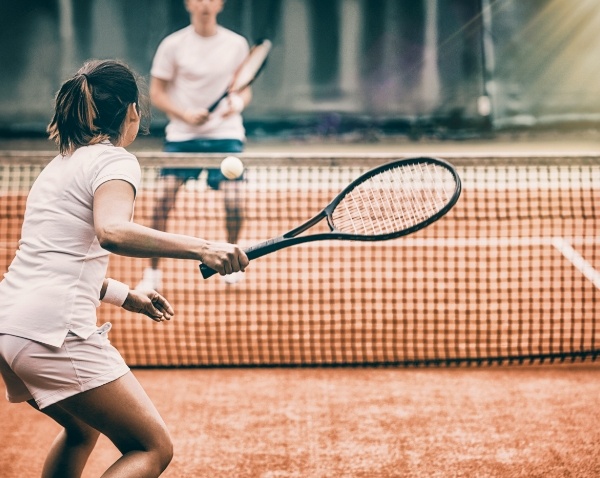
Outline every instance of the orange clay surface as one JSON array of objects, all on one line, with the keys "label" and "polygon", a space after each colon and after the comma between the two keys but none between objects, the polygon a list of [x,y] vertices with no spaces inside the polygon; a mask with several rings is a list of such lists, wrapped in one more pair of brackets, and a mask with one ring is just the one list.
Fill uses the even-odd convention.
[{"label": "orange clay surface", "polygon": [[[170,427],[175,445],[175,458],[163,477],[306,478],[319,477],[589,477],[600,476],[600,414],[596,399],[600,394],[600,365],[594,362],[447,368],[240,368],[177,370],[133,370]],[[39,476],[46,452],[60,427],[25,404],[14,405],[0,399],[0,475],[5,478]],[[217,281],[202,283],[195,265],[177,263],[172,270],[182,275],[178,285],[167,286],[178,307],[178,318],[189,325],[184,303],[197,300],[199,286],[205,287],[207,296],[214,293],[209,321],[219,320],[216,310],[235,310],[231,303],[243,296],[242,306],[261,307],[256,295],[261,287],[276,289],[295,281],[300,269],[276,275],[270,285],[260,280],[261,274],[278,263],[274,258],[266,258],[248,271],[248,279],[231,291]],[[117,331],[135,320],[148,339],[178,342],[177,321],[162,327],[142,319],[124,318],[112,311],[108,316],[115,324],[112,341],[118,346],[132,337]],[[536,300],[542,313],[549,298],[561,294],[562,300],[571,300],[570,291],[581,287],[536,277],[528,279],[541,285],[542,297],[526,298],[536,291],[522,290],[521,300]],[[119,455],[115,447],[102,436],[83,475],[87,478],[99,476]],[[247,360],[253,348],[230,344],[222,328],[206,328],[222,350]],[[547,246],[524,246],[517,251],[560,265],[564,260]],[[119,258],[110,264],[125,275],[119,279],[135,281],[144,265]],[[312,349],[282,344],[255,353],[292,358]],[[410,286],[407,279],[403,291],[425,306],[432,289]],[[483,290],[491,297],[514,290],[490,290],[485,269],[479,269]],[[468,248],[442,248],[442,252],[457,254],[456,264],[468,262]],[[388,270],[390,276],[416,274],[412,264]],[[308,296],[290,291],[285,300],[295,304],[307,302]],[[380,267],[385,266],[389,251],[382,246],[374,253]],[[382,279],[370,267],[362,272],[365,282]],[[456,267],[444,274],[460,274],[478,267],[471,263],[469,267]],[[341,304],[351,300],[337,289],[332,303]],[[311,253],[289,252],[293,260],[306,261]],[[425,264],[425,271],[436,273],[435,254]],[[404,265],[413,254],[399,245]],[[146,350],[151,360],[165,352]],[[276,309],[266,318],[277,324]],[[400,348],[389,353],[415,355]],[[365,352],[353,347],[349,357]],[[596,292],[587,291],[585,298],[596,298]],[[333,258],[341,258],[346,252],[341,248]],[[18,235],[16,224],[10,224],[12,234]],[[483,305],[466,303],[476,310]],[[133,352],[130,360],[142,360]],[[511,262],[509,253],[500,259]],[[449,297],[440,291],[442,302]],[[380,353],[376,347],[366,352]],[[371,300],[369,287],[365,296]]]},{"label": "orange clay surface", "polygon": [[[596,404],[600,391],[600,367],[593,363],[563,365],[471,368],[405,369],[365,368],[146,370],[134,372],[148,392],[171,430],[175,446],[175,458],[163,476],[198,478],[228,477],[245,478],[274,477],[519,477],[528,478],[591,477],[600,476],[600,413]],[[39,477],[44,457],[59,427],[48,418],[24,404],[14,405],[0,400],[0,437],[0,466],[3,478]],[[99,476],[119,455],[114,446],[102,436],[82,476],[90,478]]]}]

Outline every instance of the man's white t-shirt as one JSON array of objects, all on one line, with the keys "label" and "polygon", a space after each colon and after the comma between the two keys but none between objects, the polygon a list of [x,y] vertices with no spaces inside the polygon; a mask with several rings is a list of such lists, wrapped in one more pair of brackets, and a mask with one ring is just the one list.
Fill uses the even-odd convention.
[{"label": "man's white t-shirt", "polygon": [[0,333],[15,335],[60,348],[69,330],[83,338],[87,338],[97,330],[96,309],[100,304],[100,290],[108,268],[109,252],[101,248],[95,233],[93,217],[93,200],[96,189],[107,181],[117,179],[130,183],[137,192],[141,177],[141,170],[136,157],[125,150],[107,143],[78,148],[72,155],[55,157],[42,171],[29,192],[18,250],[0,286]]},{"label": "man's white t-shirt", "polygon": [[[166,37],[160,44],[154,57],[151,72],[151,76],[168,82],[167,94],[178,108],[187,109],[200,109],[210,107],[226,90],[239,66],[247,56],[249,51],[248,43],[244,37],[218,25],[216,35],[208,37],[199,36],[191,25]],[[245,132],[241,114],[233,114],[225,118],[220,115],[218,107],[206,123],[198,126],[190,125],[176,118],[171,118],[166,130],[166,140],[171,141],[183,141],[200,138],[215,139],[245,139]]]}]

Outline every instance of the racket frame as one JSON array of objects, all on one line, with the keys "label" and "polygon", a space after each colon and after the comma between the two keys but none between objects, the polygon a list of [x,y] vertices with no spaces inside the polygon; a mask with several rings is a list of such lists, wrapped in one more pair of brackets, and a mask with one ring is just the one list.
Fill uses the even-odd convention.
[{"label": "racket frame", "polygon": [[[251,246],[244,250],[248,258],[252,260],[287,247],[303,243],[322,240],[383,241],[408,235],[426,227],[441,218],[455,205],[459,198],[462,190],[462,184],[460,178],[453,165],[446,161],[439,158],[421,156],[419,157],[407,158],[386,163],[376,167],[364,173],[349,184],[324,208],[320,212],[304,223],[279,236]],[[434,164],[444,168],[451,173],[455,181],[455,189],[452,195],[441,209],[426,219],[402,230],[384,234],[370,235],[353,234],[336,230],[332,220],[333,213],[338,204],[358,185],[380,173],[393,168],[414,164],[425,164],[423,163]],[[322,221],[326,219],[330,231],[300,236],[304,232]],[[205,279],[217,273],[212,269],[201,263],[200,269]]]},{"label": "racket frame", "polygon": [[[247,57],[239,67],[234,76],[234,79],[227,88],[225,92],[208,108],[208,112],[211,113],[215,110],[221,101],[233,92],[241,91],[251,85],[261,73],[267,62],[268,56],[272,47],[272,43],[268,39],[264,38],[265,39],[260,39],[254,44]],[[232,90],[232,86],[235,82],[235,78],[239,72],[247,63],[248,59],[252,57],[252,52],[262,45],[268,45],[268,49],[265,58],[260,67],[251,79],[250,81],[235,90]]]}]

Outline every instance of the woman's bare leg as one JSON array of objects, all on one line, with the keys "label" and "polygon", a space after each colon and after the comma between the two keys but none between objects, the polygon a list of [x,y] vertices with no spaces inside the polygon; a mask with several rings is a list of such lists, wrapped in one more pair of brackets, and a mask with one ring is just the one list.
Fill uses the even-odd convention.
[{"label": "woman's bare leg", "polygon": [[58,407],[69,414],[107,436],[123,454],[101,477],[107,478],[144,477],[146,478],[157,477],[166,469],[172,458],[173,445],[167,428],[152,402],[133,374],[129,372],[124,376],[112,382],[94,389],[68,398],[48,408]]},{"label": "woman's bare leg", "polygon": [[[63,429],[55,439],[45,461],[41,478],[76,478],[80,477],[99,436],[99,432],[56,405],[52,405],[41,411],[61,425]],[[40,410],[32,399],[29,403],[35,408]]]}]

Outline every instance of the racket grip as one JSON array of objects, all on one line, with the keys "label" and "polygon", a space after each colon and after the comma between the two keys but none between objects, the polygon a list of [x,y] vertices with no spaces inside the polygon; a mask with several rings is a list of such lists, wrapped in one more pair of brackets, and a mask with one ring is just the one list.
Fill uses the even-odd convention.
[{"label": "racket grip", "polygon": [[229,92],[230,91],[226,91],[226,92],[222,94],[222,96],[209,107],[208,110],[209,113],[213,113],[222,100],[228,96]]},{"label": "racket grip", "polygon": [[204,279],[207,279],[211,277],[217,273],[218,272],[209,267],[204,264],[200,264],[200,271]]},{"label": "racket grip", "polygon": [[[283,246],[283,237],[277,237],[249,247],[245,251],[249,260],[252,260],[263,256],[269,253],[279,249]],[[208,279],[218,272],[204,264],[199,264],[200,271],[204,279]]]},{"label": "racket grip", "polygon": [[[263,255],[262,251],[259,246],[264,246],[264,242],[255,246],[252,246],[245,251],[247,255],[250,260],[254,259]],[[202,275],[204,279],[207,279],[218,273],[218,272],[204,264],[200,264],[199,268]],[[271,244],[275,240],[270,240],[266,242]]]}]

